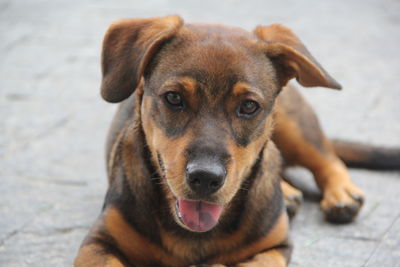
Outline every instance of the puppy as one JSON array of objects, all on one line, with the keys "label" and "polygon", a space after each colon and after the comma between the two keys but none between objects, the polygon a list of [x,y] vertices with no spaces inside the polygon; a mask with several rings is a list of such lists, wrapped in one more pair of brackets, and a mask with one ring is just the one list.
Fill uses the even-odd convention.
[{"label": "puppy", "polygon": [[[335,89],[342,88],[321,66],[292,31],[283,25],[259,26],[252,33],[238,28],[214,24],[185,24],[179,16],[157,18],[120,20],[111,25],[105,36],[103,46],[101,95],[109,102],[121,102],[111,127],[107,144],[107,164],[109,187],[101,214],[84,241],[75,262],[76,266],[284,266],[288,264],[292,248],[288,237],[288,218],[284,201],[293,215],[302,193],[281,179],[282,153],[284,166],[299,165],[306,167],[312,172],[323,195],[321,207],[328,220],[335,222],[349,222],[356,216],[363,202],[363,193],[351,182],[346,168],[335,152],[336,145],[326,139],[313,112],[295,88],[286,85],[294,77],[304,87],[320,86]],[[353,162],[367,162],[368,155],[353,153]],[[352,146],[342,147],[343,156]]]}]

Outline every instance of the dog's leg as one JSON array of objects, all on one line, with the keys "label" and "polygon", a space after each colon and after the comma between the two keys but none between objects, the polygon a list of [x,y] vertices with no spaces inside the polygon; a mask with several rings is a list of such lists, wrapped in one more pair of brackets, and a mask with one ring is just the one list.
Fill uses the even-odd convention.
[{"label": "dog's leg", "polygon": [[335,154],[332,145],[322,132],[317,118],[311,108],[294,88],[286,87],[277,100],[276,127],[273,139],[280,150],[285,160],[288,165],[300,165],[309,169],[313,174],[317,183],[323,194],[323,198],[321,202],[321,207],[325,214],[327,219],[332,222],[343,223],[352,221],[357,214],[363,203],[363,192],[355,186],[350,179],[347,169],[343,163]]},{"label": "dog's leg", "polygon": [[104,221],[102,217],[96,221],[88,235],[85,238],[81,246],[75,259],[74,266],[77,267],[121,267],[130,266],[122,255],[119,251],[117,247],[109,236],[105,234],[107,232],[104,228]]},{"label": "dog's leg", "polygon": [[264,252],[256,254],[253,258],[245,262],[234,265],[234,267],[268,267],[272,266],[277,267],[283,267],[287,266],[288,262],[288,259],[287,254],[290,254],[291,247],[285,247],[283,248],[279,248],[268,250]]},{"label": "dog's leg", "polygon": [[77,267],[122,267],[128,266],[121,260],[115,255],[109,252],[107,248],[100,244],[96,243],[86,245],[82,246],[75,261],[74,266]]},{"label": "dog's leg", "polygon": [[[278,247],[269,249],[262,252],[258,253],[251,258],[245,261],[234,264],[233,265],[229,264],[229,266],[240,267],[268,267],[272,266],[277,267],[285,267],[289,262],[293,246],[289,243],[288,244],[282,245]],[[198,265],[192,265],[189,267],[224,267],[227,265],[221,264],[202,264]]]}]

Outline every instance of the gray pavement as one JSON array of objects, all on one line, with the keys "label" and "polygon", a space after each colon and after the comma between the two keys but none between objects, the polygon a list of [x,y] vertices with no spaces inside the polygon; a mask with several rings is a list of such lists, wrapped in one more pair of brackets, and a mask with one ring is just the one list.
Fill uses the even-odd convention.
[{"label": "gray pavement", "polygon": [[[345,88],[342,92],[319,89],[302,89],[319,114],[324,128],[329,136],[390,146],[400,146],[400,88],[398,80],[400,68],[400,4],[399,0],[309,1],[288,0],[274,1],[261,0],[249,1],[192,1],[176,0],[116,1],[0,0],[0,254],[0,266],[70,266],[82,239],[99,213],[106,188],[104,160],[104,140],[115,106],[101,101],[98,90],[100,81],[99,60],[101,40],[108,24],[115,19],[126,17],[143,17],[173,14],[180,14],[188,21],[222,22],[250,29],[258,24],[283,23],[295,30],[316,57]],[[292,232],[295,248],[291,266],[400,266],[400,172],[376,172],[361,170],[351,170],[352,178],[367,193],[367,202],[358,219],[353,224],[341,226],[325,223],[315,201],[306,201],[292,225]],[[316,189],[306,170],[292,170],[312,190]]]}]

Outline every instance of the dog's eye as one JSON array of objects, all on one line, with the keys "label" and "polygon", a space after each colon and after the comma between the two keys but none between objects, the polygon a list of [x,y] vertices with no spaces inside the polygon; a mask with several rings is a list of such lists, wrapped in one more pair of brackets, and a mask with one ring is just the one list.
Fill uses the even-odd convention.
[{"label": "dog's eye", "polygon": [[248,118],[251,116],[256,114],[260,107],[258,103],[252,100],[246,100],[240,104],[238,111],[238,115],[243,117]]},{"label": "dog's eye", "polygon": [[183,108],[183,101],[182,97],[179,93],[173,92],[167,92],[164,97],[166,102],[172,107],[175,108]]}]

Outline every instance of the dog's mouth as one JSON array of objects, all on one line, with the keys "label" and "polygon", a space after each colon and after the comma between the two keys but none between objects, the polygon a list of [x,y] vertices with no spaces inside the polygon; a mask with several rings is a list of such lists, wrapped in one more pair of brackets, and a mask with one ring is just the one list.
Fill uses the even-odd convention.
[{"label": "dog's mouth", "polygon": [[217,225],[220,218],[223,210],[223,206],[218,204],[212,203],[207,202],[199,200],[190,200],[178,199],[176,202],[176,210],[177,216],[185,227],[194,232],[206,232],[211,230]]}]

